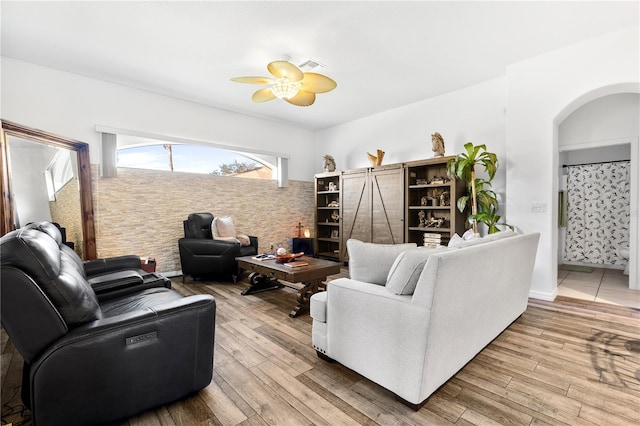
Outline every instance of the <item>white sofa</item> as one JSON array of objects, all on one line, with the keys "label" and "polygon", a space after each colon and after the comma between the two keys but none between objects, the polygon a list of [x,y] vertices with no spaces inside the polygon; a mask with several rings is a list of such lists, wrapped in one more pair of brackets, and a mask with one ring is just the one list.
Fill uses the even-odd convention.
[{"label": "white sofa", "polygon": [[[406,404],[416,409],[420,408],[427,398],[467,363],[526,310],[539,234],[517,235],[509,230],[482,238],[466,241],[454,248],[428,249],[407,245],[398,246],[370,244],[352,240],[348,241],[350,278],[339,278],[328,283],[327,290],[311,297],[312,337],[314,347],[321,358],[337,361],[392,392]],[[398,281],[407,282],[399,286]]]}]

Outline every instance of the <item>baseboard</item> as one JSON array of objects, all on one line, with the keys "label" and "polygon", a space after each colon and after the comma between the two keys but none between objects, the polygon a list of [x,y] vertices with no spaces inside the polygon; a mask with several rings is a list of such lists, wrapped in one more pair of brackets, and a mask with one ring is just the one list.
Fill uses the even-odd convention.
[{"label": "baseboard", "polygon": [[177,270],[179,271],[171,271],[159,272],[161,275],[167,278],[178,277],[183,275],[181,270]]},{"label": "baseboard", "polygon": [[529,293],[529,298],[538,299],[546,301],[554,301],[557,295],[558,295],[558,290],[556,286],[551,293],[543,292],[532,290]]}]

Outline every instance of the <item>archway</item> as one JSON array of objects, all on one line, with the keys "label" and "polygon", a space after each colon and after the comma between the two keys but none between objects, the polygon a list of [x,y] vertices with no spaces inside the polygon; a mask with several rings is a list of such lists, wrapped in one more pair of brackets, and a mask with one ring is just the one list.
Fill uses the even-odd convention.
[{"label": "archway", "polygon": [[[638,139],[638,131],[633,135],[620,138],[603,138],[560,146],[559,128],[563,121],[580,108],[594,101],[610,95],[623,94],[640,94],[640,83],[625,83],[602,87],[584,94],[573,101],[559,112],[553,122],[554,126],[554,146],[553,151],[554,161],[559,167],[553,170],[554,193],[558,192],[558,184],[561,171],[561,165],[559,161],[560,150],[575,150],[629,144],[630,148],[631,171],[630,204],[630,219],[629,246],[630,250],[629,271],[629,288],[640,290],[640,277],[638,271],[639,266],[637,261],[639,253],[640,235],[640,225],[638,217],[638,210],[640,195],[640,179],[639,175],[640,163],[640,149]],[[559,228],[553,226],[553,239],[556,243],[556,250],[559,243]],[[558,212],[558,200],[554,197],[554,211]],[[558,264],[556,257],[556,269]]]}]

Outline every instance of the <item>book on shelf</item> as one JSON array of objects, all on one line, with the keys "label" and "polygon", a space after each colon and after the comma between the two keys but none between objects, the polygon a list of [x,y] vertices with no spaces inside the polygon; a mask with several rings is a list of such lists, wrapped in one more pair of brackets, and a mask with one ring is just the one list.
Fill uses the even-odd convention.
[{"label": "book on shelf", "polygon": [[442,234],[438,233],[426,233],[426,232],[423,234],[424,238],[435,238],[440,239],[442,236]]},{"label": "book on shelf", "polygon": [[423,246],[429,248],[437,248],[441,245],[442,239],[442,235],[438,233],[424,233],[423,236]]},{"label": "book on shelf", "polygon": [[252,257],[252,259],[262,261],[273,259],[275,259],[275,255],[271,254],[264,253]]},{"label": "book on shelf", "polygon": [[284,262],[284,266],[292,268],[300,267],[309,265],[309,263],[305,261],[299,260],[294,261],[285,263]]}]

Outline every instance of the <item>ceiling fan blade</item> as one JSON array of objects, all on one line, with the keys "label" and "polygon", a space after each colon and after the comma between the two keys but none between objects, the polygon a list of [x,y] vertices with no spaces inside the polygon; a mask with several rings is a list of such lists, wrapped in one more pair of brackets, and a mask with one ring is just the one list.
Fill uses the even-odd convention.
[{"label": "ceiling fan blade", "polygon": [[337,87],[337,83],[330,78],[320,74],[308,72],[304,74],[304,78],[301,85],[300,90],[302,90],[314,93],[323,93],[331,91]]},{"label": "ceiling fan blade", "polygon": [[254,84],[273,84],[275,81],[272,79],[267,77],[251,76],[247,76],[245,77],[235,77],[231,79],[232,81],[241,83]]},{"label": "ceiling fan blade", "polygon": [[257,103],[259,103],[269,101],[275,99],[276,97],[273,93],[270,88],[264,88],[255,92],[252,96],[252,100]]},{"label": "ceiling fan blade", "polygon": [[297,94],[293,97],[289,99],[283,99],[289,103],[298,106],[308,106],[312,105],[315,101],[316,95],[313,93],[301,90],[299,90]]},{"label": "ceiling fan blade", "polygon": [[293,64],[287,61],[274,61],[269,63],[267,67],[272,74],[278,78],[286,78],[294,82],[302,80],[304,76],[303,72],[299,68]]}]

